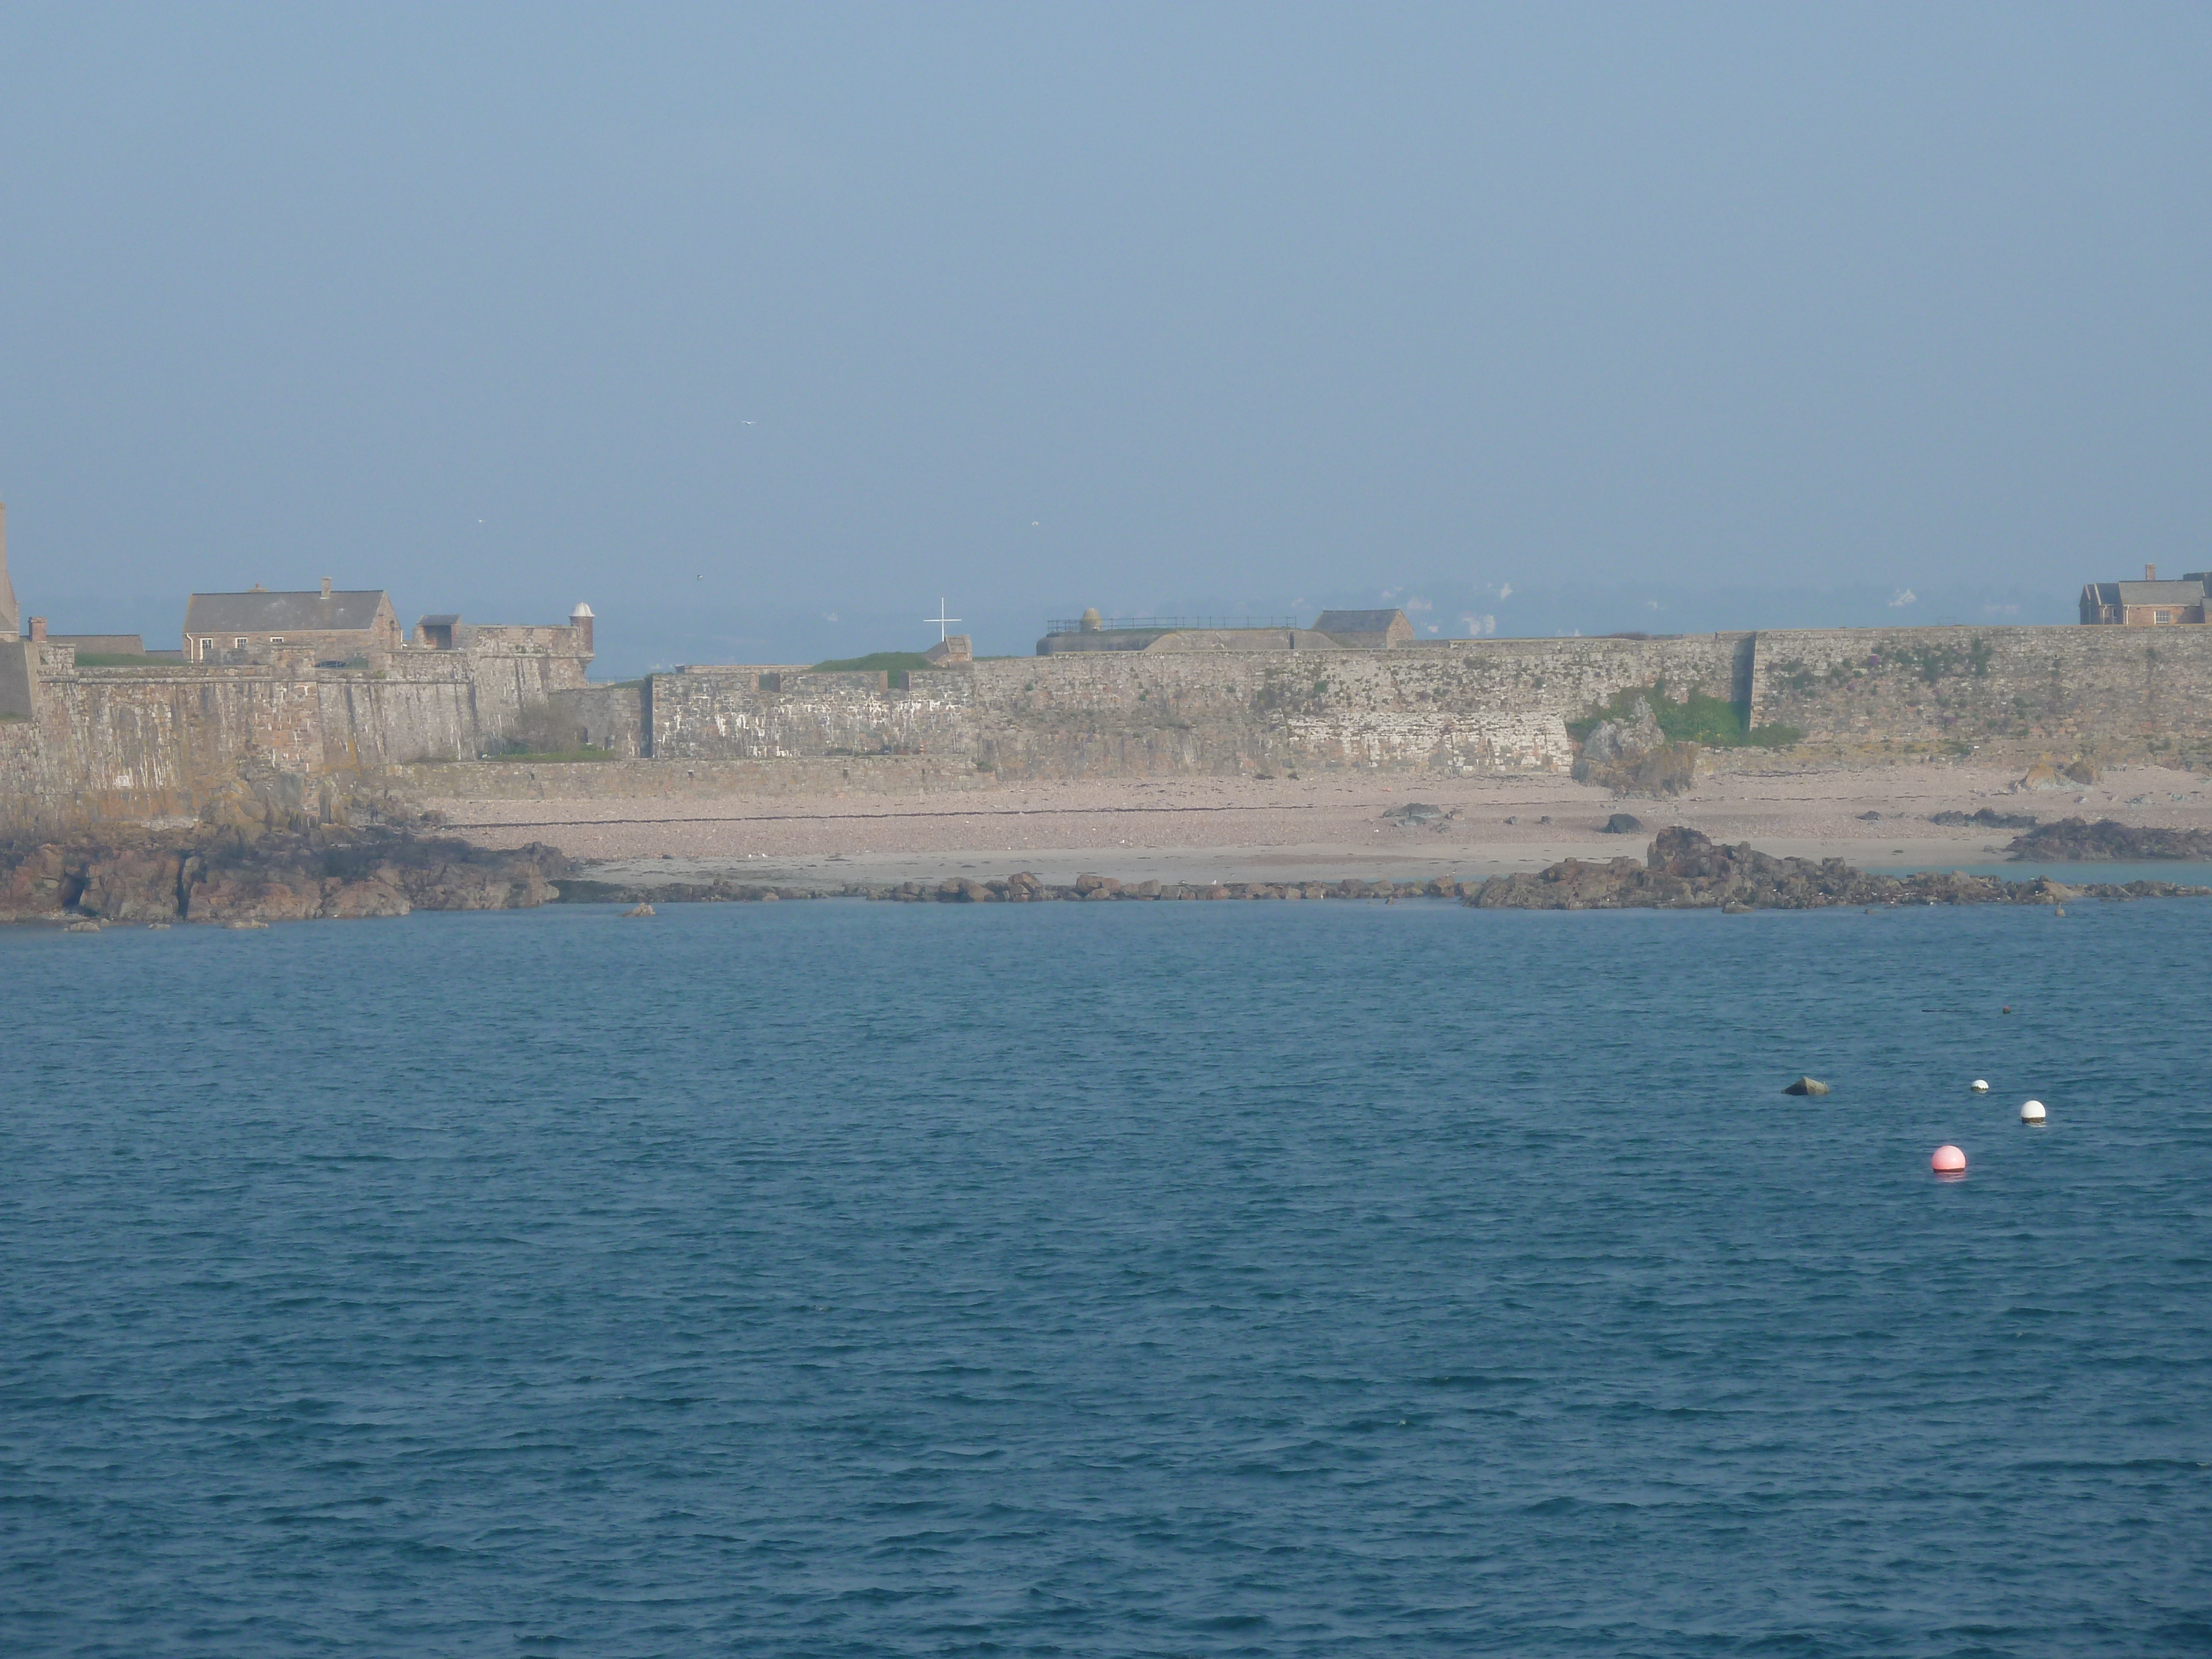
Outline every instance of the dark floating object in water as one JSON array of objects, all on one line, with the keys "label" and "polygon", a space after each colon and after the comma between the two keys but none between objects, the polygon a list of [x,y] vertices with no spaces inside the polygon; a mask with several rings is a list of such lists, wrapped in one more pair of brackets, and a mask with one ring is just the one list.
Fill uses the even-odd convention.
[{"label": "dark floating object in water", "polygon": [[1809,1076],[1802,1075],[1799,1079],[1785,1087],[1783,1093],[1796,1096],[1820,1097],[1831,1094],[1830,1085]]}]

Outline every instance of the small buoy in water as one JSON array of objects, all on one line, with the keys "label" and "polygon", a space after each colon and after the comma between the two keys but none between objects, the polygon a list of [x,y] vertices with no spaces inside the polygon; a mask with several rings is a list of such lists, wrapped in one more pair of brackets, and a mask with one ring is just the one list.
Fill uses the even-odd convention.
[{"label": "small buoy in water", "polygon": [[2009,1015],[2012,1012],[2011,1007],[2008,1005],[2002,1007],[2002,1012],[2006,1015]]},{"label": "small buoy in water", "polygon": [[2026,1125],[2041,1126],[2045,1122],[2046,1114],[2045,1105],[2038,1100],[2030,1099],[2023,1103],[2020,1109],[2020,1121]]},{"label": "small buoy in water", "polygon": [[1931,1161],[1931,1170],[1936,1174],[1962,1174],[1966,1169],[1966,1161],[1965,1153],[1955,1146],[1947,1144],[1936,1148]]},{"label": "small buoy in water", "polygon": [[1970,1085],[1970,1091],[1979,1094],[1990,1092],[1990,1085],[1985,1079],[1975,1079]]}]

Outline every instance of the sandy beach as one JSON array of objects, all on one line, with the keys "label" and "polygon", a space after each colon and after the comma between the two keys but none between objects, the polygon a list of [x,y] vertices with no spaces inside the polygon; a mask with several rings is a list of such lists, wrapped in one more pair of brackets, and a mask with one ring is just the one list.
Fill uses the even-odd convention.
[{"label": "sandy beach", "polygon": [[[1724,770],[1672,800],[1625,800],[1560,777],[1429,778],[1339,773],[1310,780],[1211,778],[1012,784],[954,795],[891,797],[854,793],[800,799],[725,795],[682,800],[446,799],[430,802],[463,836],[490,848],[550,842],[610,880],[697,880],[720,877],[775,884],[874,883],[1029,871],[1057,884],[1092,871],[1127,880],[1223,881],[1488,876],[1540,867],[1570,856],[1596,859],[1642,854],[1651,832],[1677,823],[1781,855],[1844,858],[1860,868],[1905,869],[1994,862],[2012,831],[1931,824],[1931,813],[1984,808],[2049,820],[2075,815],[2174,828],[2212,826],[2212,787],[2194,774],[2147,766],[2113,771],[2094,786],[2032,791],[2016,788],[2018,773],[1915,765],[1813,769]],[[1384,815],[1419,802],[1447,815],[1414,824]],[[1602,826],[1617,811],[1641,820],[1641,833],[1607,834]]]}]

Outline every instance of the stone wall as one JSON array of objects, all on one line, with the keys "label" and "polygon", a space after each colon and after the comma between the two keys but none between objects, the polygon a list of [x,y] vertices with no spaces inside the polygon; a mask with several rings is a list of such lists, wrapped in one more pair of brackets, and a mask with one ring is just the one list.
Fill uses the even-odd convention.
[{"label": "stone wall", "polygon": [[1513,640],[1471,642],[1450,649],[1224,653],[1087,653],[978,663],[969,668],[914,673],[902,690],[872,674],[783,674],[766,690],[757,675],[694,672],[650,678],[651,752],[656,759],[762,759],[884,753],[928,753],[1008,777],[1139,776],[1174,773],[1229,774],[1347,766],[1437,767],[1456,770],[1565,770],[1572,760],[1565,723],[1624,686],[1665,681],[1726,699],[1736,696],[1747,635],[1669,640]]},{"label": "stone wall", "polygon": [[610,756],[621,759],[636,758],[643,753],[642,687],[635,683],[585,686],[557,690],[550,694],[552,704],[572,719],[584,744],[606,750]]},{"label": "stone wall", "polygon": [[618,761],[550,763],[524,759],[421,764],[394,769],[386,780],[398,793],[420,800],[641,800],[708,803],[731,796],[802,796],[933,794],[990,787],[993,779],[968,763],[917,754],[745,761]]},{"label": "stone wall", "polygon": [[316,670],[305,653],[280,653],[273,661],[236,666],[179,665],[154,669],[79,668],[50,647],[31,697],[34,713],[28,721],[0,721],[0,833],[16,834],[94,820],[190,816],[245,773],[257,769],[308,777],[372,777],[393,766],[425,760],[474,759],[499,735],[524,704],[559,696],[571,671],[560,659],[533,655],[495,659],[488,668],[459,653],[395,653],[390,666],[365,670]]},{"label": "stone wall", "polygon": [[[1656,639],[1489,640],[1391,651],[1079,653],[991,661],[905,676],[719,669],[654,675],[638,685],[588,685],[580,656],[541,648],[566,629],[479,651],[404,650],[368,670],[319,670],[298,653],[244,666],[79,669],[69,647],[0,649],[0,711],[27,704],[30,719],[0,720],[0,831],[91,819],[192,814],[249,769],[319,778],[400,776],[428,794],[608,794],[964,788],[996,778],[1140,777],[1372,768],[1456,772],[1566,771],[1574,756],[1565,727],[1623,689],[1655,685],[1734,701],[1756,723],[1799,727],[1798,760],[2085,757],[2212,762],[2212,629],[2067,627],[1790,631]],[[524,710],[542,702],[569,713],[590,742],[621,758],[594,767],[471,766]],[[1765,750],[1723,751],[1723,763],[1771,764]],[[25,684],[8,689],[11,659]]]},{"label": "stone wall", "polygon": [[1804,732],[1803,754],[1815,757],[1872,757],[1888,752],[2024,758],[2045,752],[2105,760],[2212,757],[2212,627],[2131,628],[2079,626],[1787,631],[1758,635],[1751,702],[1753,721],[1785,723]]},{"label": "stone wall", "polygon": [[761,674],[709,670],[651,676],[645,705],[650,723],[648,752],[656,761],[762,760],[933,753],[973,761],[978,737],[976,690],[969,670],[946,670],[913,673],[906,688],[894,689],[884,672],[787,673],[769,676],[779,689],[763,691]]},{"label": "stone wall", "polygon": [[33,688],[37,672],[31,656],[33,646],[21,638],[0,638],[0,721],[28,720],[34,715]]}]

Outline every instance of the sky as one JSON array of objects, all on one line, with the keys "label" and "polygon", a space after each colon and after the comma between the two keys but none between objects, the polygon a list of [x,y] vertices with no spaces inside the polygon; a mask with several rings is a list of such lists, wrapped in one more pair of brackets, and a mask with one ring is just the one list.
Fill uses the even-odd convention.
[{"label": "sky", "polygon": [[401,613],[537,623],[593,606],[603,678],[684,662],[802,662],[934,641],[940,599],[982,654],[1028,653],[1048,618],[1077,614],[1299,616],[1328,605],[1404,605],[1425,635],[2070,620],[2082,581],[2212,566],[2212,15],[2202,5],[1504,6],[125,6],[0,4],[0,480],[17,593],[58,633],[133,629],[172,646],[193,589],[385,586]]}]

